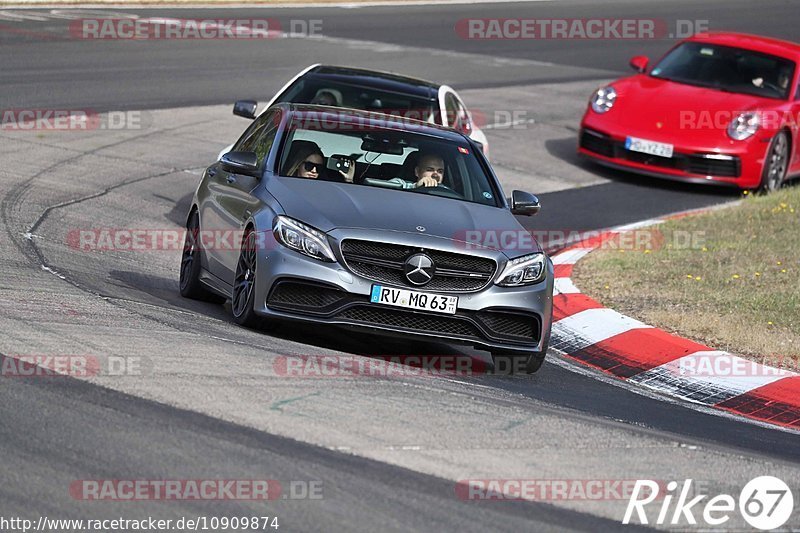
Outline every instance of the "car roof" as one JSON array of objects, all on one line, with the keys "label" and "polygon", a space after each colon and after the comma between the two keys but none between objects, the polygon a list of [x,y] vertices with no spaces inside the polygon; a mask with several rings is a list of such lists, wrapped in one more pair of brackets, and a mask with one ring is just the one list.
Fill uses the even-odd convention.
[{"label": "car roof", "polygon": [[688,39],[688,41],[699,42],[704,42],[726,46],[743,48],[797,61],[800,56],[800,44],[795,43],[788,41],[744,33],[728,32],[711,32],[704,34],[700,34]]},{"label": "car roof", "polygon": [[272,106],[285,108],[294,117],[305,118],[310,121],[316,120],[323,124],[330,124],[335,123],[347,125],[354,125],[359,127],[400,131],[404,131],[437,137],[455,142],[464,143],[469,138],[459,132],[450,128],[431,123],[403,117],[364,110],[307,104],[281,103]]},{"label": "car roof", "polygon": [[427,99],[437,99],[440,85],[432,82],[415,78],[392,73],[351,67],[326,65],[318,65],[309,71],[304,77],[312,77],[316,79],[327,80],[344,84],[375,88],[398,93],[411,95]]}]

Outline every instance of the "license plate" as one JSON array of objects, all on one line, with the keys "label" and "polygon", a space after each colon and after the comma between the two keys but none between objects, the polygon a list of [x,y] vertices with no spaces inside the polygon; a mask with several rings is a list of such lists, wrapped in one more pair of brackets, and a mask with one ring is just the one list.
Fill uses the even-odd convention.
[{"label": "license plate", "polygon": [[376,303],[400,307],[450,314],[455,314],[457,309],[458,297],[433,294],[414,291],[403,289],[387,287],[379,285],[372,285],[371,302]]},{"label": "license plate", "polygon": [[668,158],[672,158],[674,146],[671,144],[663,143],[632,137],[626,137],[625,148],[632,151]]}]

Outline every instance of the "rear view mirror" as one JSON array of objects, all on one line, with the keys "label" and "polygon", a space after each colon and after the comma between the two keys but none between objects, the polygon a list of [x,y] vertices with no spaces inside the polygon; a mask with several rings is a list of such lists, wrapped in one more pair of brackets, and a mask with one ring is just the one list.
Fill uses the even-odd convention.
[{"label": "rear view mirror", "polygon": [[232,173],[256,177],[260,177],[260,172],[258,168],[258,162],[256,153],[247,151],[234,151],[224,154],[220,160],[223,169]]},{"label": "rear view mirror", "polygon": [[252,100],[240,100],[235,102],[233,109],[233,114],[241,117],[250,119],[254,119],[257,107],[257,102]]},{"label": "rear view mirror", "polygon": [[391,140],[385,138],[381,139],[376,139],[370,136],[368,136],[363,139],[361,146],[361,150],[368,152],[373,152],[394,155],[402,155],[404,152],[404,145],[392,142]]},{"label": "rear view mirror", "polygon": [[512,191],[511,203],[511,210],[513,214],[518,215],[532,216],[536,214],[540,211],[541,207],[538,197],[530,193],[517,190]]}]

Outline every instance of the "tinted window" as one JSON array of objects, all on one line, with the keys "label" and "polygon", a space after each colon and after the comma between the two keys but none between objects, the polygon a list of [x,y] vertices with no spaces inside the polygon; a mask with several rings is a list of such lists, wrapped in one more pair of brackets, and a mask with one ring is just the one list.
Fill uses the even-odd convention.
[{"label": "tinted window", "polygon": [[456,128],[459,126],[459,114],[458,105],[456,100],[453,94],[448,92],[445,98],[445,104],[448,121],[448,125],[451,127]]},{"label": "tinted window", "polygon": [[[448,140],[412,132],[344,124],[338,124],[332,128],[328,118],[323,118],[316,127],[307,115],[292,125],[281,157],[280,172],[282,176],[303,177],[299,165],[306,160],[307,155],[318,148],[323,158],[322,168],[317,179],[345,182],[335,169],[337,161],[343,157],[354,161],[353,186],[368,186],[396,190],[397,194],[416,193],[427,194],[498,207],[498,191],[493,179],[482,166],[467,141]],[[416,187],[426,169],[437,168],[438,178],[444,187]]]},{"label": "tinted window", "polygon": [[233,150],[238,151],[247,151],[256,152],[258,159],[258,164],[261,165],[269,153],[278,130],[278,126],[280,115],[278,111],[272,111],[262,115],[256,119],[240,138],[234,146]]},{"label": "tinted window", "polygon": [[306,77],[299,80],[275,100],[278,102],[285,102],[327,105],[365,110],[406,117],[428,122],[435,122],[436,101],[402,93],[391,92],[374,88],[318,80],[311,77]]},{"label": "tinted window", "polygon": [[794,75],[795,65],[792,61],[774,56],[738,48],[694,42],[680,44],[657,64],[651,73],[652,77],[667,79],[675,82],[770,98],[786,99],[789,95],[791,81]]},{"label": "tinted window", "polygon": [[260,133],[256,142],[253,150],[256,154],[258,159],[258,165],[261,166],[268,155],[273,144],[278,131],[278,124],[270,123]]}]

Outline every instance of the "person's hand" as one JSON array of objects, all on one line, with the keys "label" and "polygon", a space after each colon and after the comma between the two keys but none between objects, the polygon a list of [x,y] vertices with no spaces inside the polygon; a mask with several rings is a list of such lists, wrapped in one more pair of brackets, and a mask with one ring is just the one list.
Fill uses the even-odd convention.
[{"label": "person's hand", "polygon": [[421,178],[416,182],[415,187],[436,187],[439,185],[439,181],[429,176]]},{"label": "person's hand", "polygon": [[347,172],[339,171],[340,175],[344,178],[345,182],[349,183],[353,183],[356,166],[355,160],[349,159],[350,164],[349,168]]}]

